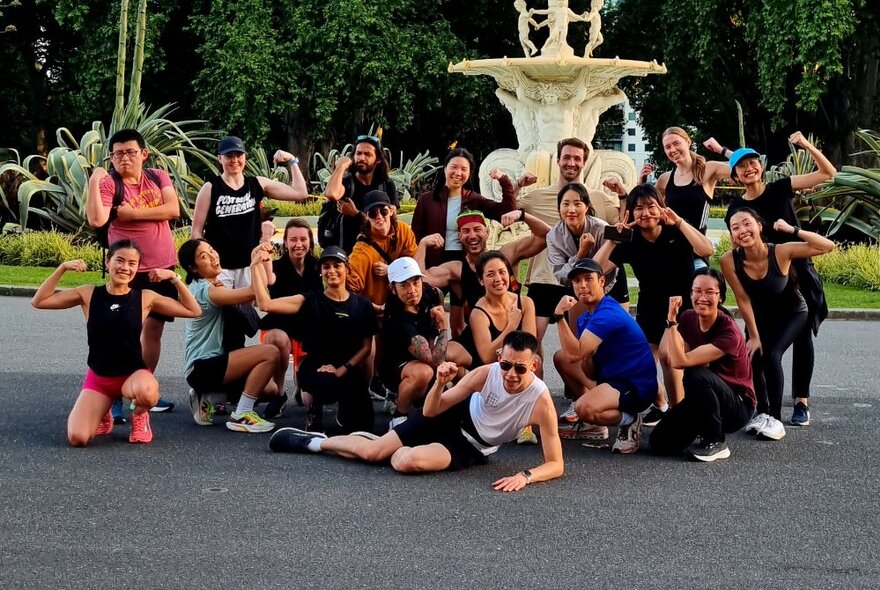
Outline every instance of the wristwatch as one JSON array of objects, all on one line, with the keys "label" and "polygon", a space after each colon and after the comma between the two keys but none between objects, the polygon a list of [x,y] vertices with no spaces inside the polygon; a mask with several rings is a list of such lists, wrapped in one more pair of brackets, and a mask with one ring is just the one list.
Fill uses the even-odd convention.
[{"label": "wristwatch", "polygon": [[557,323],[565,318],[565,314],[553,314],[549,319],[548,323],[553,324]]},{"label": "wristwatch", "polygon": [[527,485],[531,483],[532,479],[532,474],[530,470],[526,469],[522,471],[521,470],[521,474],[525,476],[527,481]]},{"label": "wristwatch", "polygon": [[670,320],[666,319],[665,324],[667,329],[674,327],[678,325],[678,321],[674,320]]}]

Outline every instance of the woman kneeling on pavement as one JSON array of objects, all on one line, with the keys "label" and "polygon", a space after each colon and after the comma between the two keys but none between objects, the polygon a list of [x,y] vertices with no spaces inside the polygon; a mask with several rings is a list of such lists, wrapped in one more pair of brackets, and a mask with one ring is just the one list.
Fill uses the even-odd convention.
[{"label": "woman kneeling on pavement", "polygon": [[[202,316],[186,324],[185,369],[186,379],[191,388],[190,400],[194,421],[203,426],[212,425],[214,416],[214,407],[204,394],[221,391],[226,384],[245,380],[237,407],[226,424],[228,429],[239,432],[262,433],[272,431],[274,424],[265,420],[254,411],[254,404],[260,396],[284,395],[283,388],[289,353],[271,344],[259,344],[225,352],[223,348],[224,321],[222,307],[250,303],[255,299],[252,286],[231,289],[224,286],[219,279],[221,268],[218,254],[205,239],[192,239],[181,245],[178,254],[180,266],[187,271],[186,281],[202,312]],[[272,246],[261,244],[254,250],[261,252]]]},{"label": "woman kneeling on pavement", "polygon": [[652,451],[659,454],[679,454],[699,436],[701,441],[687,450],[695,459],[708,462],[729,457],[730,451],[725,441],[725,433],[732,433],[744,427],[757,406],[750,363],[744,337],[733,318],[719,307],[726,297],[726,284],[721,273],[713,269],[701,268],[694,275],[690,296],[692,308],[683,312],[677,321],[682,302],[680,297],[670,297],[665,333],[660,344],[660,357],[673,368],[684,369],[684,400],[669,409],[650,435]]},{"label": "woman kneeling on pavement", "polygon": [[32,299],[32,305],[39,309],[67,309],[80,305],[86,317],[89,350],[86,376],[79,396],[68,418],[68,440],[73,447],[85,446],[97,435],[106,435],[112,433],[113,423],[110,408],[115,399],[122,398],[130,401],[132,406],[130,443],[148,443],[152,441],[149,412],[159,398],[158,382],[143,360],[141,338],[143,320],[153,311],[169,316],[191,318],[198,317],[201,310],[176,273],[167,269],[152,270],[149,277],[152,282],[170,281],[177,289],[180,302],[151,291],[132,288],[130,284],[138,269],[141,253],[137,245],[130,240],[120,240],[110,245],[107,258],[109,281],[103,286],[86,285],[55,292],[56,286],[66,271],[85,272],[86,266],[82,260],[64,262],[41,285]]}]

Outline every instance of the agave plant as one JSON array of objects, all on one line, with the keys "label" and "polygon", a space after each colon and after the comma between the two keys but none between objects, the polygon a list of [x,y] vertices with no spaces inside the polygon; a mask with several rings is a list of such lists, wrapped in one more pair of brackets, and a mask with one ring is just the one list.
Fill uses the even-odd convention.
[{"label": "agave plant", "polygon": [[[831,179],[819,186],[819,190],[808,198],[818,209],[816,217],[829,224],[827,235],[834,235],[847,225],[876,242],[880,240],[880,168],[862,168],[854,166],[845,166]],[[867,149],[855,155],[873,154],[877,162],[880,162],[880,134],[870,130],[860,130],[855,133],[866,145]]]},{"label": "agave plant", "polygon": [[[134,57],[127,105],[124,101],[128,0],[122,0],[120,17],[115,106],[108,135],[102,122],[96,121],[78,142],[67,128],[59,128],[56,133],[57,146],[46,156],[32,155],[19,162],[18,157],[0,166],[0,176],[7,172],[19,175],[23,180],[17,189],[19,226],[26,229],[30,213],[38,215],[57,227],[76,234],[87,229],[85,213],[89,177],[96,166],[106,166],[109,148],[106,139],[119,129],[135,128],[143,135],[151,157],[146,165],[163,169],[169,173],[181,198],[183,214],[188,218],[191,212],[190,206],[203,181],[191,171],[186,158],[193,157],[211,170],[216,166],[215,155],[197,147],[196,143],[218,141],[219,131],[205,130],[201,120],[174,121],[169,118],[175,107],[170,103],[151,112],[139,99],[143,66],[146,23],[146,0],[139,0]],[[0,194],[7,209],[11,209],[7,196],[0,187]],[[47,175],[44,179],[36,172],[39,166]],[[34,202],[35,197],[41,197],[41,203]]]}]

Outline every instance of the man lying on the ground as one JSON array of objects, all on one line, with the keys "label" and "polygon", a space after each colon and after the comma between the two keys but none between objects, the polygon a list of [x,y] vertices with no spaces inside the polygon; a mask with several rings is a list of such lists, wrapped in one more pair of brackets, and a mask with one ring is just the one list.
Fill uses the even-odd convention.
[{"label": "man lying on the ground", "polygon": [[435,383],[426,397],[422,410],[378,439],[355,435],[331,437],[290,428],[279,429],[270,439],[270,449],[276,452],[327,452],[346,458],[374,462],[390,461],[396,471],[404,473],[432,472],[463,469],[473,465],[485,464],[501,443],[513,441],[526,425],[540,427],[544,464],[496,480],[492,485],[498,491],[517,491],[534,482],[546,481],[560,477],[564,469],[555,408],[547,387],[533,372],[537,367],[537,340],[530,334],[516,330],[506,336],[498,362],[479,368],[468,374],[456,385],[446,391],[446,386],[456,375],[459,367],[448,361],[437,367]]}]

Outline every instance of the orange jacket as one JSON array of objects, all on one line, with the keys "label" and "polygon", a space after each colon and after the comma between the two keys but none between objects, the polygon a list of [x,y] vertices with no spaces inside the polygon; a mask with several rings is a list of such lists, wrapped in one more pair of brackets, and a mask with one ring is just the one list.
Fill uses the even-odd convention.
[{"label": "orange jacket", "polygon": [[[389,285],[387,275],[378,276],[373,271],[373,265],[377,262],[387,263],[385,259],[371,246],[359,240],[355,245],[349,257],[350,269],[347,279],[347,287],[350,291],[364,295],[377,305],[383,305],[388,297]],[[379,238],[370,233],[371,239],[394,260],[404,256],[413,256],[417,248],[415,236],[410,226],[405,222],[397,220],[396,238],[393,245],[391,237]]]}]

